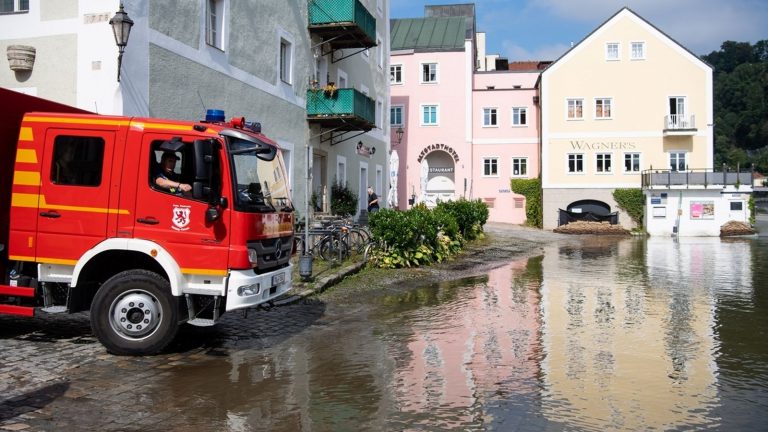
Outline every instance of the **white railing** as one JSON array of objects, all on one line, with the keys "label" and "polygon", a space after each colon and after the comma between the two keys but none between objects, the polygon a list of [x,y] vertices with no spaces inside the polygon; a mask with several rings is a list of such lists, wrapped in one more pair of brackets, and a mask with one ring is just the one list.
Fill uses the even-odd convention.
[{"label": "white railing", "polygon": [[695,115],[679,115],[675,114],[665,116],[665,129],[669,130],[690,129],[695,129]]}]

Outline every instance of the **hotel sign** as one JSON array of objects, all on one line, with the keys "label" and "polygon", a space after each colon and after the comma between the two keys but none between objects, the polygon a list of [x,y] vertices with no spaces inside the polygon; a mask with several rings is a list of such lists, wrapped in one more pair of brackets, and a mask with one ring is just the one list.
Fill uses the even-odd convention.
[{"label": "hotel sign", "polygon": [[426,155],[434,151],[440,150],[445,152],[449,154],[454,159],[454,163],[459,161],[459,156],[457,152],[453,148],[449,146],[444,144],[439,143],[437,144],[432,144],[425,147],[420,153],[417,160],[420,163]]}]

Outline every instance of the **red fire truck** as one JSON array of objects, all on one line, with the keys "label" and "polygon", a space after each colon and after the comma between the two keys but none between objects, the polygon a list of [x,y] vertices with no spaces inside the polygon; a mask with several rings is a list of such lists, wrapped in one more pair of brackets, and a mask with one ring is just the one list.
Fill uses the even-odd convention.
[{"label": "red fire truck", "polygon": [[209,110],[204,121],[196,122],[98,115],[0,88],[0,313],[31,316],[37,313],[70,313],[89,310],[93,333],[110,352],[124,356],[158,353],[172,341],[180,324],[213,325],[225,312],[257,306],[284,294],[291,286],[294,215],[287,173],[279,146],[260,132],[260,125],[238,118],[226,122],[222,110]]}]

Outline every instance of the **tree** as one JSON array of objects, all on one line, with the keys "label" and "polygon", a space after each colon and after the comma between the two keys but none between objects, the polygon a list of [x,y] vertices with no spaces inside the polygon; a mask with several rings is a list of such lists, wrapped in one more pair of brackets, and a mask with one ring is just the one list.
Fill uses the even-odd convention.
[{"label": "tree", "polygon": [[744,167],[754,164],[759,171],[768,172],[768,40],[762,40],[753,45],[746,42],[727,41],[722,44],[720,51],[714,51],[702,58],[714,67],[715,162],[717,167],[723,164],[733,167],[737,165]]}]

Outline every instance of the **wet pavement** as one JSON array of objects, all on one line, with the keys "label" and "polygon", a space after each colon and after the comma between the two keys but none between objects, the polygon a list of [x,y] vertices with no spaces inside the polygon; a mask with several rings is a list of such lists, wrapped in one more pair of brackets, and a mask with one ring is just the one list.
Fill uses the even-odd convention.
[{"label": "wet pavement", "polygon": [[[338,275],[358,272],[359,262],[324,273],[310,283],[298,284],[280,307],[250,311],[247,315],[238,312],[225,315],[216,326],[208,328],[183,326],[173,344],[164,354],[146,357],[121,357],[108,354],[91,333],[87,312],[71,315],[38,313],[34,319],[0,316],[0,430],[175,430],[194,425],[207,430],[241,430],[224,417],[194,414],[199,397],[192,392],[179,391],[177,387],[194,383],[213,368],[220,367],[222,357],[230,368],[243,355],[279,347],[287,340],[311,327],[321,328],[334,325],[334,321],[359,318],[346,306],[341,307],[332,315],[326,314],[326,302],[307,298],[314,292],[319,292],[338,282]],[[536,250],[540,242],[560,238],[555,234],[514,226],[490,224],[485,229],[490,233],[488,241],[479,245],[485,255],[469,254],[445,267],[438,266],[425,272],[442,274],[441,278],[448,278],[513,255]],[[229,394],[233,386],[227,371],[220,382],[210,384],[214,393]],[[387,273],[411,278],[415,275],[425,276],[423,268]],[[263,429],[270,424],[267,416],[257,425],[244,426],[243,430]],[[173,410],[158,409],[158,397],[167,402],[171,397]],[[517,239],[530,238],[510,247],[510,234]],[[158,389],[158,384],[171,380],[174,385]],[[287,430],[292,430],[292,424],[281,424]]]},{"label": "wet pavement", "polygon": [[[110,356],[92,336],[86,314],[46,315],[31,319],[0,316],[0,430],[220,430],[224,431],[467,430],[523,430],[752,429],[768,420],[768,353],[760,335],[768,333],[766,293],[759,282],[766,279],[764,240],[598,238],[560,235],[519,226],[488,225],[489,240],[472,245],[460,259],[427,268],[392,271],[367,270],[343,280],[318,295],[296,298],[272,309],[225,315],[219,325],[209,328],[184,327],[167,353],[149,357]],[[295,289],[306,294],[331,283],[330,274]]]}]

